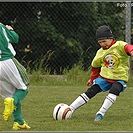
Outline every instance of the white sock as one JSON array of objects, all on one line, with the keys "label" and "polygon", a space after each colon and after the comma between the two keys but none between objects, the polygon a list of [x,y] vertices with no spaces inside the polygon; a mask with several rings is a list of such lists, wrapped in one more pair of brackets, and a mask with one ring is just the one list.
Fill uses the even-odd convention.
[{"label": "white sock", "polygon": [[96,114],[102,114],[100,115],[104,116],[106,112],[116,100],[116,98],[117,96],[113,94],[109,93],[108,96],[107,95],[102,106]]},{"label": "white sock", "polygon": [[76,109],[77,109],[82,106],[86,103],[87,103],[89,99],[87,95],[84,93],[80,95],[70,106],[70,107],[73,113]]}]

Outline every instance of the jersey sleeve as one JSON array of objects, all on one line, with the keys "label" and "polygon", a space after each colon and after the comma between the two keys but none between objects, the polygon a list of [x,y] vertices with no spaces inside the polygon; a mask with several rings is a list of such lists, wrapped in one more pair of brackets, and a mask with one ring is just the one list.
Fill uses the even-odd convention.
[{"label": "jersey sleeve", "polygon": [[18,43],[19,39],[19,38],[18,34],[14,31],[12,30],[8,30],[7,28],[6,32],[7,32],[8,39],[9,37],[9,42],[12,43]]},{"label": "jersey sleeve", "polygon": [[125,52],[130,55],[131,53],[132,50],[133,52],[133,45],[129,44],[126,44],[124,48]]},{"label": "jersey sleeve", "polygon": [[90,82],[93,83],[93,80],[98,77],[99,77],[100,69],[101,68],[96,68],[92,67],[91,69]]}]

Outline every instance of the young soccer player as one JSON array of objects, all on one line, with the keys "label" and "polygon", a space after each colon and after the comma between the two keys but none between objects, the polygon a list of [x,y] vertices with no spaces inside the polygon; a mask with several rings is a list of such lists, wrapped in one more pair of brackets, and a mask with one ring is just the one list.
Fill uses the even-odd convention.
[{"label": "young soccer player", "polygon": [[14,120],[13,128],[14,130],[25,129],[30,129],[30,126],[24,121],[22,117],[21,106],[21,102],[26,96],[28,92],[29,78],[24,67],[17,61],[14,57],[16,53],[11,43],[18,43],[19,37],[17,33],[15,32],[11,26],[7,25],[6,26],[1,23],[0,24],[0,94],[4,100],[4,104],[5,106],[4,110],[3,115],[5,121],[8,121],[11,115],[13,114]]},{"label": "young soccer player", "polygon": [[98,122],[102,120],[104,118],[105,114],[112,105],[116,100],[117,96],[126,89],[126,84],[128,80],[129,61],[128,57],[133,55],[133,45],[127,44],[126,42],[122,41],[116,41],[113,37],[113,36],[112,32],[108,26],[104,25],[98,28],[96,32],[96,38],[98,42],[101,47],[97,52],[93,60],[91,65],[92,67],[92,72],[88,81],[87,85],[91,87],[85,92],[81,94],[78,98],[71,103],[70,107],[73,113],[76,109],[77,109],[85,104],[98,93],[100,92],[104,92],[109,91],[109,92],[104,101],[101,107],[96,114],[94,121],[94,122]]}]

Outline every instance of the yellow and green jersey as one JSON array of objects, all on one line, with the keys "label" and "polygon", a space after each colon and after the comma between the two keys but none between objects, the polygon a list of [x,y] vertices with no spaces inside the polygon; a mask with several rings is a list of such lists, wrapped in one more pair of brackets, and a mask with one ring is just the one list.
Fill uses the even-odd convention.
[{"label": "yellow and green jersey", "polygon": [[0,40],[0,61],[9,59],[15,56],[16,53],[11,43],[18,43],[19,36],[18,35],[15,31],[11,30],[8,30],[5,25],[4,25],[0,23],[0,37],[1,35]]},{"label": "yellow and green jersey", "polygon": [[100,75],[105,78],[115,80],[123,80],[127,82],[128,80],[129,61],[129,58],[127,54],[124,49],[124,47],[127,43],[123,41],[116,41],[116,43],[112,45],[109,49],[104,50],[101,48],[97,51],[96,55],[93,60],[91,65],[96,68],[101,67]]}]

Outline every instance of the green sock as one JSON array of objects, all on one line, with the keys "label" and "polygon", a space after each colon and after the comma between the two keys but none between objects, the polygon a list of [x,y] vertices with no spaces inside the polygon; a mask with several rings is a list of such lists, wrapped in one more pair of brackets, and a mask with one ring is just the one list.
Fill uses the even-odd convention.
[{"label": "green sock", "polygon": [[14,109],[13,115],[14,119],[14,122],[17,122],[21,125],[23,125],[24,121],[22,118],[21,105],[21,103],[19,103],[15,106],[17,107],[15,111]]},{"label": "green sock", "polygon": [[15,94],[13,96],[14,100],[14,104],[15,106],[19,103],[25,98],[28,93],[28,89],[24,90],[16,90]]},{"label": "green sock", "polygon": [[13,113],[14,118],[14,122],[18,122],[21,126],[24,122],[24,120],[22,118],[21,105],[21,101],[25,98],[28,93],[28,89],[24,90],[16,90],[15,94],[13,96],[14,100],[14,104],[16,107],[16,108]]}]

